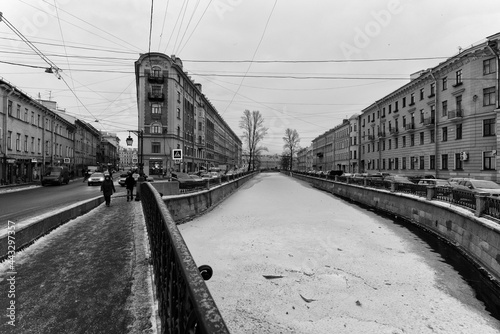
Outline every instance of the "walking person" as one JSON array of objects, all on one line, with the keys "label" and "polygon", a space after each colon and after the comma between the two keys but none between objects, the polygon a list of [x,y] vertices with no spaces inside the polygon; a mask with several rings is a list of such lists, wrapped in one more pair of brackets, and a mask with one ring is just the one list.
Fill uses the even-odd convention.
[{"label": "walking person", "polygon": [[127,176],[125,180],[125,184],[127,193],[127,201],[129,201],[129,197],[131,202],[133,199],[133,190],[136,183],[136,182],[131,172],[129,171]]},{"label": "walking person", "polygon": [[106,204],[106,206],[110,207],[111,195],[115,192],[116,192],[113,181],[111,179],[109,175],[106,175],[104,180],[101,186],[101,192],[103,192],[104,197]]}]

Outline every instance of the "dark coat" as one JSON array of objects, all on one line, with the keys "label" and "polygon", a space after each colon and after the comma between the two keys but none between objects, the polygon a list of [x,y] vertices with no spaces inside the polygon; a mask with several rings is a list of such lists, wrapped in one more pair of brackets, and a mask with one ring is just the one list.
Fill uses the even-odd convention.
[{"label": "dark coat", "polygon": [[125,180],[126,189],[133,189],[136,183],[136,182],[133,176],[130,173]]},{"label": "dark coat", "polygon": [[106,178],[103,182],[101,186],[101,190],[105,196],[109,196],[116,192],[113,181],[110,179]]}]

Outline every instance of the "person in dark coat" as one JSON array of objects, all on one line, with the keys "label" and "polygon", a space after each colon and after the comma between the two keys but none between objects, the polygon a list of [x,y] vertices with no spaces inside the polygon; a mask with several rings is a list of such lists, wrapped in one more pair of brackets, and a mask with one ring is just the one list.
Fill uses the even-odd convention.
[{"label": "person in dark coat", "polygon": [[133,190],[136,183],[136,182],[131,172],[128,172],[128,174],[125,180],[125,184],[127,192],[127,201],[129,201],[129,197],[131,202],[133,199]]},{"label": "person in dark coat", "polygon": [[109,175],[106,175],[104,180],[102,184],[101,185],[101,192],[103,192],[104,197],[106,204],[106,206],[110,207],[111,195],[115,192],[116,192],[113,181]]}]

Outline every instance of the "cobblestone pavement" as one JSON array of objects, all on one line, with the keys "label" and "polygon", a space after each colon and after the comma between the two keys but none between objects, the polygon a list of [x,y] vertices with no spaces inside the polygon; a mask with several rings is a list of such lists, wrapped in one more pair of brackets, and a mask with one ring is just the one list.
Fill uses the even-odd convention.
[{"label": "cobblestone pavement", "polygon": [[[88,213],[63,225],[37,241],[29,247],[15,254],[12,269],[8,260],[0,264],[0,333],[138,333],[155,333],[152,318],[152,294],[149,271],[144,222],[140,202],[127,202],[125,198],[113,196],[110,208],[102,205]],[[14,301],[15,311],[7,310]],[[7,316],[15,314],[14,321]]]}]

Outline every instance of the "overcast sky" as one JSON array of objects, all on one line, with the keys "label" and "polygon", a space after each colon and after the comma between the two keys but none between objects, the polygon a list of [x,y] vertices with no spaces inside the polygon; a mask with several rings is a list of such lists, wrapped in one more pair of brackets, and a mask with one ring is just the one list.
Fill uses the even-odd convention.
[{"label": "overcast sky", "polygon": [[[313,139],[409,81],[409,74],[435,66],[442,61],[500,31],[500,0],[465,1],[461,0],[369,0],[278,0],[155,0],[0,0],[3,17],[43,54],[38,55],[10,29],[6,22],[0,23],[0,76],[35,98],[51,99],[70,114],[91,123],[99,130],[116,132],[124,146],[129,129],[137,129],[137,112],[134,65],[140,54],[152,51],[175,55],[183,60],[184,68],[194,81],[202,84],[204,93],[236,134],[241,134],[238,124],[245,109],[261,111],[269,131],[263,144],[273,154],[283,152],[283,137],[286,128],[296,129],[301,139],[301,147],[309,146]],[[61,69],[61,79],[43,70],[49,66],[42,58],[47,59]],[[150,39],[151,7],[153,20]]]}]

